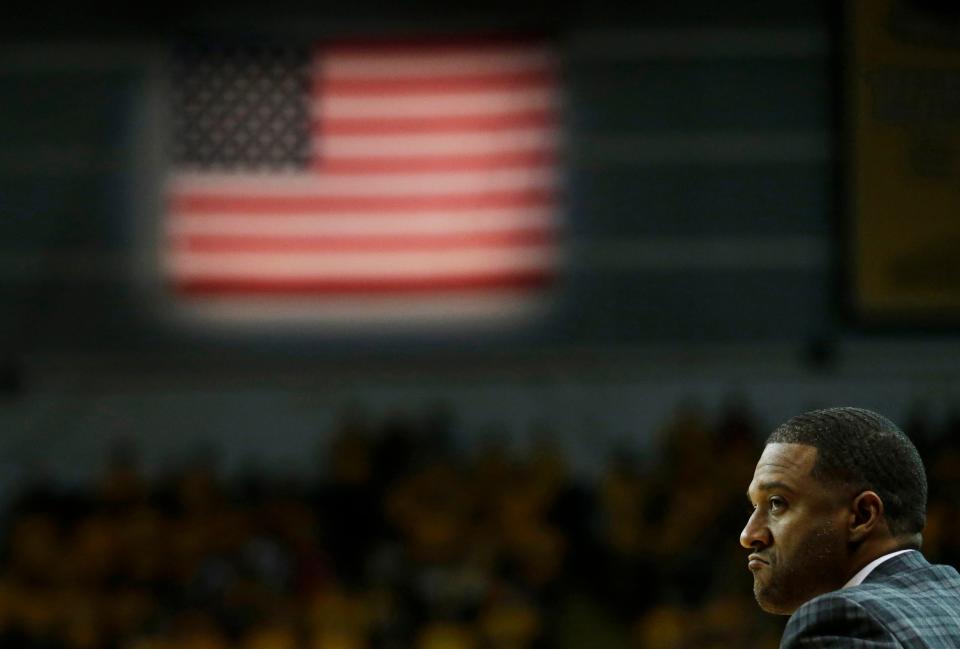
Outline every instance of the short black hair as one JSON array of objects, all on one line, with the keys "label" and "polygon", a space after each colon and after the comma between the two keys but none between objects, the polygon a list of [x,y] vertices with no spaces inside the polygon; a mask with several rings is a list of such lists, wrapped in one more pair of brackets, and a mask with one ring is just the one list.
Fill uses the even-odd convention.
[{"label": "short black hair", "polygon": [[885,417],[873,411],[852,407],[837,407],[803,413],[788,420],[772,432],[765,443],[793,443],[814,446],[818,451],[816,461],[811,473],[813,477],[824,482],[847,486],[858,493],[867,490],[875,491],[883,501],[886,520],[892,534],[897,535],[921,533],[926,522],[927,481],[923,463],[914,444],[898,427]]}]

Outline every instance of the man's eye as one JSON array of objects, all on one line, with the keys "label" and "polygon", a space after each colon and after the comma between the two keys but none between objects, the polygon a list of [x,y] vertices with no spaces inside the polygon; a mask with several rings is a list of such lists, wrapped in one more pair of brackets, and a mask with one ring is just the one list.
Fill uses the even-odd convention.
[{"label": "man's eye", "polygon": [[787,503],[783,498],[776,496],[769,498],[769,509],[774,512],[776,512],[786,508]]}]

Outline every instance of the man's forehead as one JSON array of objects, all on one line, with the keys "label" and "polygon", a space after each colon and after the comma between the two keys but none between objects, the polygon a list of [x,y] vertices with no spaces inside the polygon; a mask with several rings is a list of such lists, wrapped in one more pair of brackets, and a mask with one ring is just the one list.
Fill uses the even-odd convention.
[{"label": "man's forehead", "polygon": [[771,443],[766,445],[756,467],[766,466],[788,470],[806,472],[813,468],[817,454],[817,448],[810,445],[795,443]]},{"label": "man's forehead", "polygon": [[771,443],[766,446],[757,464],[751,488],[761,488],[764,483],[775,479],[779,481],[804,478],[810,474],[816,461],[817,451],[816,447],[803,444],[783,443]]}]

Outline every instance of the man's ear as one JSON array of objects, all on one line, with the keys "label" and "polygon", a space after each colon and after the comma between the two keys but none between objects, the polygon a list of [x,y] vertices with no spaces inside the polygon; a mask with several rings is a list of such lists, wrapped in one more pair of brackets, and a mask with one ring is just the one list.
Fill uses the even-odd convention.
[{"label": "man's ear", "polygon": [[853,499],[851,510],[852,515],[850,520],[849,537],[851,542],[860,542],[867,538],[881,523],[883,519],[884,507],[882,500],[878,494],[873,491],[864,491]]}]

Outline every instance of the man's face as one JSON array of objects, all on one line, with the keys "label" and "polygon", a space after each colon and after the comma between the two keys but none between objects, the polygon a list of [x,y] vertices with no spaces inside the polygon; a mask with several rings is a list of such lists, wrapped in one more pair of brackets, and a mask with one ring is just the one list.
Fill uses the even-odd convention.
[{"label": "man's face", "polygon": [[747,493],[754,509],[740,536],[741,545],[750,551],[748,566],[754,577],[754,593],[761,608],[769,613],[790,614],[802,604],[815,596],[842,587],[847,577],[847,552],[846,531],[849,509],[843,495],[809,475],[816,461],[817,451],[815,447],[799,444],[772,443],[765,446]]}]

